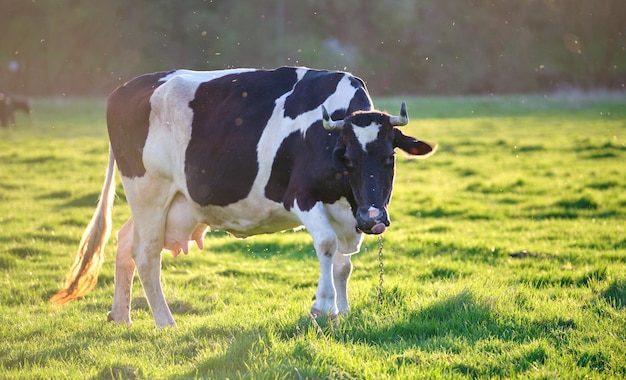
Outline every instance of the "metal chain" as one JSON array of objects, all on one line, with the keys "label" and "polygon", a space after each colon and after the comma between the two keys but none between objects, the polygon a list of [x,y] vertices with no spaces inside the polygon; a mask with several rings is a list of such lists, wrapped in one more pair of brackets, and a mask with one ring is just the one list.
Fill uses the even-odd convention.
[{"label": "metal chain", "polygon": [[384,276],[383,257],[383,242],[382,235],[381,233],[378,237],[379,259],[379,279],[378,298],[379,304],[383,304],[383,280]]}]

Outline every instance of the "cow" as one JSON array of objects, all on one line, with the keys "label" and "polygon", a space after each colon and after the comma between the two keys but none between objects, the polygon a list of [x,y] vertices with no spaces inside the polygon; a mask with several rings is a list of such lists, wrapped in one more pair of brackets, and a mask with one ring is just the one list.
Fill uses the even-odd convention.
[{"label": "cow", "polygon": [[0,126],[4,127],[13,126],[15,125],[15,111],[21,111],[27,114],[31,114],[31,108],[28,100],[21,98],[12,96],[6,93],[0,92]]},{"label": "cow", "polygon": [[351,254],[358,252],[365,234],[382,234],[390,224],[387,208],[392,194],[396,147],[416,157],[427,157],[435,151],[435,146],[403,134],[398,127],[409,123],[404,102],[398,117],[376,110],[363,81],[349,73],[296,67],[281,67],[273,70],[237,69],[204,72],[184,70],[144,74],[118,87],[108,98],[107,121],[110,144],[106,177],[94,215],[83,235],[75,262],[66,278],[66,286],[50,299],[59,305],[85,295],[95,286],[103,258],[103,249],[111,231],[111,210],[114,194],[114,162],[118,168],[132,217],[119,229],[115,268],[113,305],[108,315],[108,321],[130,324],[131,288],[136,268],[157,327],[176,326],[161,287],[161,261],[163,252],[170,251],[175,258],[181,251],[187,254],[190,242],[195,241],[201,250],[207,229],[226,231],[239,238],[305,227],[311,235],[320,266],[320,273],[311,313],[315,317],[332,317],[348,312],[347,283],[352,271]]}]

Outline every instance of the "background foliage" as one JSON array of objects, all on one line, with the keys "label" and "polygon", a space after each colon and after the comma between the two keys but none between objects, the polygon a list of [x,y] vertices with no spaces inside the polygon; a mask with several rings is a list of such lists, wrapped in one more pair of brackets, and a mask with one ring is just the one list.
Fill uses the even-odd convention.
[{"label": "background foliage", "polygon": [[249,2],[192,0],[180,1],[158,0],[112,0],[104,2],[68,0],[3,0],[0,5],[0,87],[12,92],[33,95],[106,94],[117,85],[140,73],[174,68],[211,69],[246,66],[271,68],[284,64],[348,70],[366,79],[371,91],[376,94],[421,93],[478,93],[548,91],[562,86],[623,88],[626,82],[626,5],[623,0],[449,0],[309,0],[305,1],[257,0],[252,7]]}]

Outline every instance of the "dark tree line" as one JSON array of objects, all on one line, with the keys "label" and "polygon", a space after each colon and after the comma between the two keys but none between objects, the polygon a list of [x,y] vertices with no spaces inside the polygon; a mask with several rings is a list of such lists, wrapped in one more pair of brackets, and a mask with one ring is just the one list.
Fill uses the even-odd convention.
[{"label": "dark tree line", "polygon": [[104,94],[139,73],[176,68],[217,69],[232,67],[275,67],[281,65],[301,65],[319,68],[345,69],[363,77],[374,94],[422,93],[426,94],[550,91],[562,87],[624,89],[626,77],[626,2],[622,0],[329,0],[257,0],[250,2],[212,0],[119,0],[97,1],[65,0],[1,0],[0,5],[0,90],[31,95],[59,95]]}]

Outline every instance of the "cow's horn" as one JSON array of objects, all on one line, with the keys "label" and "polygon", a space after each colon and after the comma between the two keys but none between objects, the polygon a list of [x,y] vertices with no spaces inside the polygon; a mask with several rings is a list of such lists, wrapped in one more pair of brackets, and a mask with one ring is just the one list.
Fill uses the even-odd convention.
[{"label": "cow's horn", "polygon": [[408,124],[409,120],[407,113],[406,107],[406,103],[402,102],[400,113],[400,116],[391,116],[390,119],[390,123],[394,126],[404,126]]},{"label": "cow's horn", "polygon": [[330,131],[333,130],[339,130],[342,128],[344,124],[343,120],[335,121],[333,121],[330,117],[326,108],[322,104],[323,121],[323,125],[325,129]]}]

